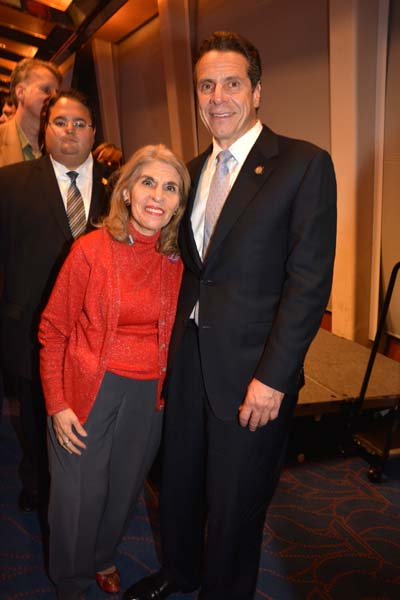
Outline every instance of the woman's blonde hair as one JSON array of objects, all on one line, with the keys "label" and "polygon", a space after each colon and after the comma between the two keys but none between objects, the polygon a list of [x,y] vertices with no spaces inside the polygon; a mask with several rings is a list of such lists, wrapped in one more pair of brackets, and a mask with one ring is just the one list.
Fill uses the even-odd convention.
[{"label": "woman's blonde hair", "polygon": [[107,229],[112,237],[121,242],[129,243],[129,233],[128,226],[131,215],[130,206],[126,204],[126,190],[130,191],[135,182],[139,179],[145,165],[154,161],[160,161],[174,168],[180,177],[179,190],[179,205],[170,222],[162,228],[158,242],[157,250],[162,254],[169,255],[179,254],[178,241],[178,235],[179,225],[186,207],[186,202],[190,186],[190,176],[184,163],[164,144],[145,146],[136,151],[122,168],[119,177],[112,193],[109,214],[102,221],[101,225]]}]

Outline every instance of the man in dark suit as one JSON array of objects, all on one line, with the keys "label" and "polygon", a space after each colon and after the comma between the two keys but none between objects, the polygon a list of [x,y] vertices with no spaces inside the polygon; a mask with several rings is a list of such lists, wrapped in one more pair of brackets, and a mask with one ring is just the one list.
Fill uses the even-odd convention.
[{"label": "man in dark suit", "polygon": [[[91,224],[105,212],[107,201],[103,183],[101,167],[93,161],[91,153],[95,132],[94,116],[87,98],[74,90],[66,90],[51,98],[46,110],[45,141],[48,154],[36,160],[10,165],[0,169],[0,265],[5,280],[1,301],[1,347],[3,368],[17,378],[17,395],[20,401],[23,454],[20,471],[23,487],[19,500],[20,507],[27,511],[38,507],[41,492],[45,500],[48,478],[46,448],[45,411],[39,376],[37,330],[40,314],[45,305],[55,279],[75,237],[91,228]],[[80,203],[72,224],[67,214],[71,182],[68,172],[77,172],[76,182],[79,192],[74,189],[75,202]],[[80,218],[80,231],[75,227]]]},{"label": "man in dark suit", "polygon": [[[31,160],[40,157],[42,149],[39,143],[40,117],[43,104],[52,94],[56,93],[62,82],[62,76],[57,66],[50,62],[32,58],[25,58],[17,63],[11,74],[10,83],[10,96],[6,97],[0,118],[0,167],[26,160]],[[2,375],[0,371],[0,421],[2,409],[3,395]],[[6,380],[6,388],[9,394],[14,389],[13,380]]]},{"label": "man in dark suit", "polygon": [[246,40],[235,34],[217,31],[201,44],[195,75],[200,115],[213,136],[213,145],[190,164],[193,188],[179,237],[185,268],[171,348],[165,422],[164,451],[160,507],[163,560],[163,569],[128,589],[124,600],[162,599],[177,591],[188,591],[200,587],[200,600],[251,600],[255,594],[264,519],[281,470],[291,417],[303,379],[303,360],[318,327],[329,297],[335,248],[336,190],[333,167],[328,153],[311,144],[277,135],[258,121],[257,114],[261,96],[261,67],[258,51]]}]

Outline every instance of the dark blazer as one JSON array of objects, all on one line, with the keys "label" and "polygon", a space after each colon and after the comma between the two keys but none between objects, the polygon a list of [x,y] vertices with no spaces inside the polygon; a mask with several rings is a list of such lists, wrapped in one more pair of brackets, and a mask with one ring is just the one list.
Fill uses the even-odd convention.
[{"label": "dark blazer", "polygon": [[[5,369],[14,374],[29,378],[38,371],[37,356],[37,330],[40,314],[46,303],[56,277],[73,241],[64,206],[52,164],[48,155],[39,159],[7,166],[0,169],[0,263],[4,278],[4,287],[0,304],[1,316],[1,338],[2,360]],[[103,182],[101,168],[94,160],[92,194],[88,226],[88,231],[93,227],[89,224],[107,211],[108,200]]]},{"label": "dark blazer", "polygon": [[246,392],[247,385],[253,377],[284,393],[296,394],[303,381],[303,363],[306,352],[318,328],[330,294],[336,237],[336,184],[332,162],[327,152],[309,143],[279,136],[265,126],[248,156],[225,203],[203,264],[198,254],[190,219],[199,178],[211,148],[191,162],[189,166],[193,183],[187,210],[180,229],[180,245],[185,268],[172,340],[170,366],[195,303],[200,299],[199,336],[201,361],[208,398],[216,415],[224,419],[234,419]]}]

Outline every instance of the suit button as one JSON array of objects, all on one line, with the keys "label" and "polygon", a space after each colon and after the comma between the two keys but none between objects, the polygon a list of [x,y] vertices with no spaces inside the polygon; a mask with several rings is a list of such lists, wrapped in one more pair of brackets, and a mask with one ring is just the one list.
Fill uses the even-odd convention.
[{"label": "suit button", "polygon": [[214,285],[214,281],[209,279],[202,279],[201,282],[202,285],[209,286]]}]

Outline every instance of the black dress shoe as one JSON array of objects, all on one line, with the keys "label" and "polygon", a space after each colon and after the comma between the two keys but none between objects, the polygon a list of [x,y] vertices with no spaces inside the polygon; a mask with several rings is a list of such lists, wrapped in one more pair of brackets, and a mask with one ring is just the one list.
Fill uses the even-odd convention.
[{"label": "black dress shoe", "polygon": [[161,571],[159,571],[141,580],[129,588],[125,593],[122,600],[161,600],[166,598],[170,595],[177,592],[183,591],[176,582],[168,580]]},{"label": "black dress shoe", "polygon": [[23,489],[20,493],[18,500],[18,505],[21,511],[26,512],[31,512],[37,510],[39,506],[39,498],[37,493],[33,493]]}]

